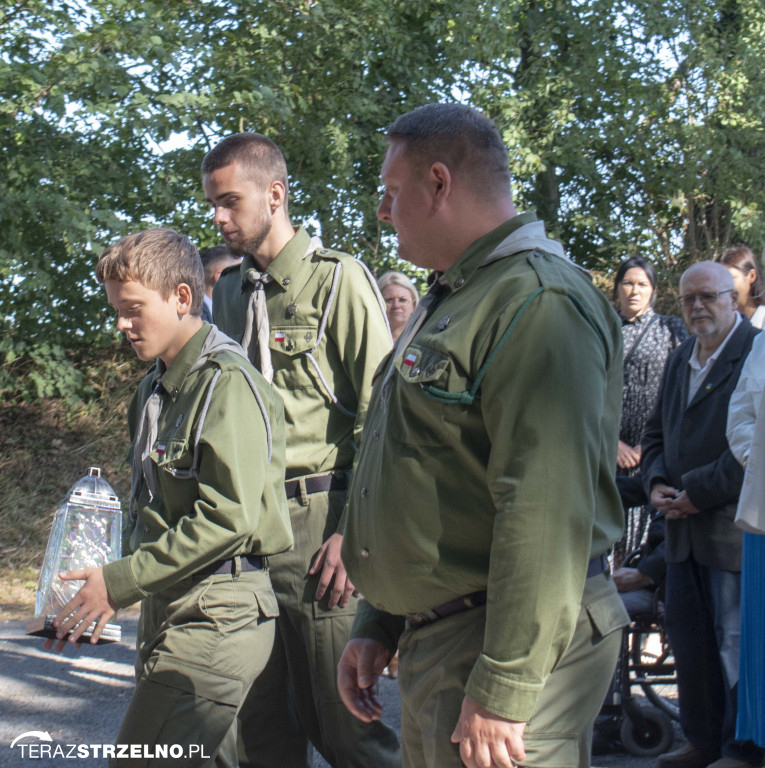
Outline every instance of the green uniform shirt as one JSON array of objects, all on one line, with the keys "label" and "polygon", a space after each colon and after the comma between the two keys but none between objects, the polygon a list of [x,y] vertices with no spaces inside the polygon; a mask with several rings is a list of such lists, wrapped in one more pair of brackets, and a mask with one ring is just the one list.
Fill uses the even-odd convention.
[{"label": "green uniform shirt", "polygon": [[[147,483],[143,483],[124,524],[124,549],[133,553],[103,568],[109,596],[121,607],[162,590],[218,560],[246,554],[274,554],[291,548],[292,536],[283,485],[284,467],[284,426],[280,399],[250,364],[239,354],[225,350],[213,354],[198,370],[190,372],[212,327],[206,324],[187,343],[166,371],[160,360],[141,382],[127,413],[131,437],[134,442],[143,406],[160,376],[165,395],[151,457],[156,464],[157,493],[151,500]],[[269,464],[266,421],[242,369],[246,369],[257,387],[269,421],[272,438],[272,456]],[[215,372],[220,371],[198,441],[195,433]],[[198,474],[184,478],[184,471],[193,467],[194,445],[198,444]]]},{"label": "green uniform shirt", "polygon": [[[310,248],[311,238],[301,227],[266,270],[273,280],[264,286],[270,326],[270,347],[274,372],[273,385],[284,400],[287,448],[287,479],[352,466],[368,404],[374,371],[391,344],[384,312],[363,265],[354,258],[331,250]],[[258,269],[251,256],[246,255],[238,269],[233,268],[223,273],[214,290],[214,321],[219,328],[237,341],[242,342],[252,287],[245,277],[248,270]],[[330,308],[324,327],[325,310]]]},{"label": "green uniform shirt", "polygon": [[[536,249],[486,260],[498,244],[535,218],[521,214],[475,242],[443,275],[447,291],[408,346],[395,348],[392,375],[387,376],[390,357],[379,368],[350,495],[342,557],[351,579],[368,601],[360,611],[353,635],[394,641],[404,622],[390,618],[427,610],[454,598],[481,590],[488,590],[487,619],[483,648],[465,690],[479,704],[504,717],[527,721],[544,682],[572,639],[590,558],[605,553],[621,533],[623,514],[614,480],[622,385],[622,338],[618,316],[585,273],[563,258]],[[488,360],[474,401],[467,395]],[[503,345],[499,340],[514,323]]]}]

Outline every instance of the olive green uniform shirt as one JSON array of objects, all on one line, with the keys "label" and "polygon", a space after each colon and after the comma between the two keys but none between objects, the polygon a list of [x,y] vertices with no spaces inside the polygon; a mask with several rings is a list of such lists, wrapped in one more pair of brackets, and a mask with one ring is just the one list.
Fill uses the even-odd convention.
[{"label": "olive green uniform shirt", "polygon": [[490,711],[521,722],[530,719],[540,689],[572,639],[590,558],[606,552],[621,533],[623,514],[614,480],[622,385],[622,339],[619,318],[586,274],[568,261],[539,249],[487,259],[497,245],[520,227],[536,220],[528,213],[513,218],[475,242],[441,277],[446,291],[408,346],[398,346],[379,368],[352,486],[342,556],[351,579],[368,601],[359,611],[353,636],[378,638],[392,647],[403,627],[401,616],[430,609],[454,598],[481,590],[489,591],[483,649],[469,678],[465,693]]},{"label": "olive green uniform shirt", "polygon": [[[166,393],[158,422],[157,438],[150,453],[156,468],[158,493],[151,499],[147,483],[143,483],[125,521],[123,549],[132,553],[104,567],[104,576],[110,596],[121,608],[162,590],[218,560],[246,554],[276,554],[292,547],[292,536],[283,485],[284,467],[284,428],[281,401],[276,393],[243,357],[227,349],[213,354],[200,369],[190,372],[212,327],[206,323],[186,344],[167,370],[160,360],[141,382],[128,411],[130,434],[134,442],[143,406],[159,378]],[[267,422],[242,369],[254,380],[270,426],[272,447],[269,461]],[[200,435],[196,438],[199,421],[215,372],[220,371]],[[194,445],[199,444],[198,471],[195,476],[184,476],[194,462]]]},{"label": "olive green uniform shirt", "polygon": [[[391,344],[384,311],[363,265],[352,257],[332,250],[308,247],[312,240],[301,226],[268,267],[267,272],[274,279],[265,286],[270,332],[269,343],[274,371],[273,385],[284,400],[287,438],[287,479],[352,466],[369,400],[374,371]],[[213,290],[214,321],[220,329],[240,343],[243,339],[247,309],[252,289],[245,276],[249,270],[257,269],[252,256],[246,254],[241,264],[224,272]],[[325,319],[327,305],[331,309]]]}]

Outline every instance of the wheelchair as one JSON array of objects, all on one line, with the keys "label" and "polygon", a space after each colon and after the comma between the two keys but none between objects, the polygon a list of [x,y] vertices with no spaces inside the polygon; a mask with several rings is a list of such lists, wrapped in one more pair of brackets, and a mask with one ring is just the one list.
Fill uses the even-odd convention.
[{"label": "wheelchair", "polygon": [[[658,756],[670,750],[675,736],[674,721],[680,719],[676,695],[676,676],[673,657],[663,625],[662,588],[658,587],[653,594],[653,609],[648,613],[635,615],[623,633],[621,649],[612,683],[597,721],[598,739],[614,748],[599,751],[618,751],[619,745],[630,754],[640,757]],[[637,565],[637,555],[633,553],[625,559],[625,565]],[[639,690],[644,694],[644,700],[632,693]]]}]

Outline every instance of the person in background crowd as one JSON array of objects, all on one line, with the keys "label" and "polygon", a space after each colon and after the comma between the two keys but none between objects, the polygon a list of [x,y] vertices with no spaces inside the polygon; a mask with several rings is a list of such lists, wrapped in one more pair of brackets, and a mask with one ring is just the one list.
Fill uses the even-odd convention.
[{"label": "person in background crowd", "polygon": [[755,328],[762,329],[765,325],[765,284],[759,264],[751,249],[744,245],[735,245],[725,250],[719,260],[728,270],[733,279],[735,288],[738,294],[738,309],[740,313],[748,318],[750,322]]},{"label": "person in background crowd", "polygon": [[685,319],[692,335],[667,360],[656,408],[646,426],[643,439],[642,476],[651,504],[666,516],[666,554],[665,625],[675,659],[678,684],[680,723],[689,744],[658,759],[658,768],[742,768],[763,763],[763,752],[750,742],[735,741],[736,698],[739,664],[739,633],[741,532],[733,523],[744,472],[729,448],[725,433],[729,403],[757,331],[737,310],[738,302],[732,278],[723,265],[708,261],[692,265],[680,278],[680,297]]},{"label": "person in background crowd", "polygon": [[765,334],[760,334],[755,340],[730,403],[727,433],[728,441],[732,452],[745,468],[744,480],[735,522],[743,529],[743,553],[741,595],[741,652],[739,676],[737,738],[751,740],[765,748],[765,590],[763,586],[765,582]]},{"label": "person in background crowd", "polygon": [[640,256],[634,256],[622,261],[615,278],[614,296],[622,322],[622,330],[624,341],[624,380],[617,462],[618,485],[624,497],[624,488],[630,488],[630,495],[638,494],[626,507],[627,511],[625,533],[614,549],[614,566],[619,569],[624,556],[642,545],[648,527],[650,512],[639,475],[641,451],[640,444],[645,425],[655,405],[667,357],[689,335],[680,317],[659,315],[652,310],[656,299],[657,279],[656,271],[652,264]]},{"label": "person in background crowd", "polygon": [[[385,302],[386,311],[393,341],[397,340],[403,331],[417,304],[419,296],[410,279],[403,273],[396,271],[388,271],[378,279],[378,286]],[[390,661],[384,672],[386,676],[394,678],[398,677],[398,654],[396,653]]]},{"label": "person in background crowd", "polygon": [[205,283],[205,290],[203,298],[202,321],[213,323],[213,310],[212,297],[214,287],[224,270],[241,262],[241,257],[231,253],[227,245],[221,244],[200,251],[200,258],[204,269]]},{"label": "person in background crowd", "polygon": [[410,279],[401,272],[389,271],[382,275],[378,280],[378,286],[385,302],[386,311],[393,341],[395,342],[403,331],[419,300],[419,296]]}]

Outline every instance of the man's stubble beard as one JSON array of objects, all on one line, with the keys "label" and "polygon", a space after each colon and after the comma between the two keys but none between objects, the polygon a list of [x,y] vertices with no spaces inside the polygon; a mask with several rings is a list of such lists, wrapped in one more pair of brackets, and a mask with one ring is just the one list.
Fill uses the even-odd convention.
[{"label": "man's stubble beard", "polygon": [[271,219],[267,218],[263,223],[258,232],[252,237],[243,241],[241,244],[230,243],[229,248],[231,252],[238,256],[243,256],[248,255],[255,256],[269,234],[271,230]]}]

